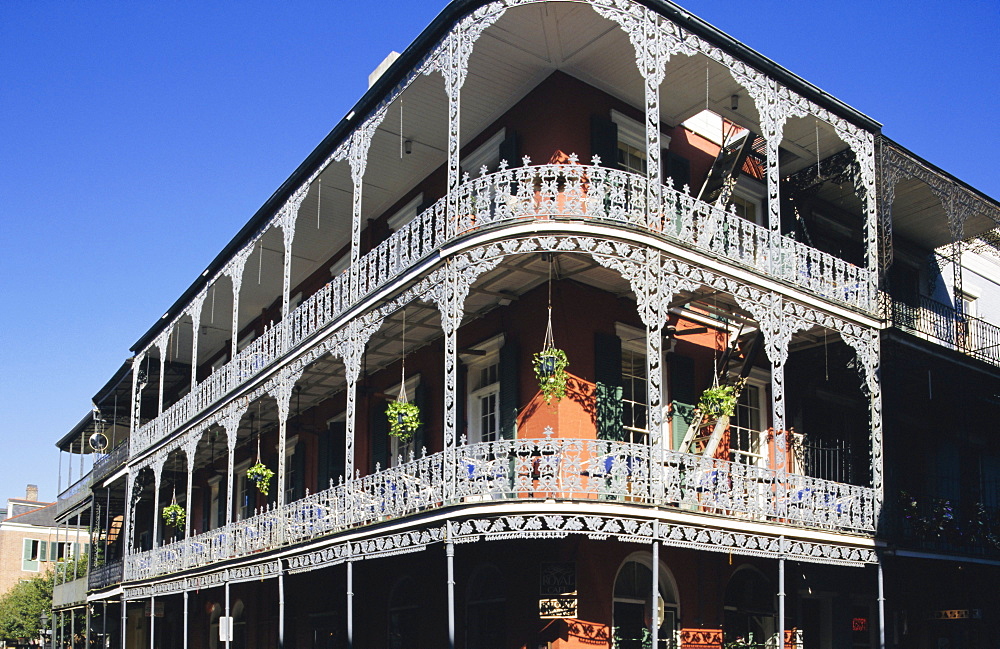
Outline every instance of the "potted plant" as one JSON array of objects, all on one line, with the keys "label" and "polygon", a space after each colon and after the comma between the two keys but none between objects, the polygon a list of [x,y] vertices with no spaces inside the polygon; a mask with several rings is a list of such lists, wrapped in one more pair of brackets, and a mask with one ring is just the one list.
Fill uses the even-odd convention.
[{"label": "potted plant", "polygon": [[550,347],[535,354],[533,358],[533,366],[539,385],[539,389],[545,400],[546,404],[550,405],[553,398],[558,401],[566,395],[567,375],[566,369],[569,364],[567,354],[561,349]]},{"label": "potted plant", "polygon": [[258,456],[258,462],[249,468],[246,475],[248,480],[254,483],[260,493],[267,496],[269,492],[269,485],[274,476],[274,472],[261,463]]},{"label": "potted plant", "polygon": [[186,510],[174,500],[162,509],[162,515],[164,520],[167,525],[178,529],[183,527],[186,519]]},{"label": "potted plant", "polygon": [[699,399],[698,406],[703,416],[709,420],[716,420],[724,416],[730,416],[734,414],[740,391],[740,385],[725,385],[708,388],[704,391]]},{"label": "potted plant", "polygon": [[389,425],[389,435],[395,437],[401,441],[409,441],[420,426],[419,407],[415,404],[404,400],[398,399],[389,403],[386,412]]}]

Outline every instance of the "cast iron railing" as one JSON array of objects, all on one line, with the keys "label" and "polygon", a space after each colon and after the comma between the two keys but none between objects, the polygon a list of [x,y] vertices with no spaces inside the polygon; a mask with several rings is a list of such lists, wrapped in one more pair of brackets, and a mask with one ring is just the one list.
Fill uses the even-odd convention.
[{"label": "cast iron railing", "polygon": [[[625,228],[689,247],[771,278],[779,279],[835,302],[871,311],[875,308],[873,273],[758,225],[733,213],[696,199],[667,185],[651,185],[646,176],[596,165],[550,164],[499,170],[464,182],[450,195],[441,198],[360,259],[352,286],[352,272],[343,272],[273,326],[153,420],[137,428],[132,435],[132,453],[141,452],[211,406],[357,304],[460,237],[500,227],[543,221],[580,221]],[[455,201],[458,216],[450,221],[446,212],[450,198]]]},{"label": "cast iron railing", "polygon": [[280,507],[270,508],[246,519],[126,557],[125,581],[147,579],[236,557],[269,550],[424,511],[464,503],[555,501],[611,502],[673,508],[756,521],[865,534],[874,532],[874,490],[765,468],[668,450],[660,458],[649,445],[622,442],[549,438],[519,439],[466,445],[405,462],[329,488]]},{"label": "cast iron railing", "polygon": [[891,325],[937,342],[942,345],[996,366],[1000,366],[1000,327],[980,318],[960,313],[949,305],[921,296],[917,307],[900,301],[891,301]]}]

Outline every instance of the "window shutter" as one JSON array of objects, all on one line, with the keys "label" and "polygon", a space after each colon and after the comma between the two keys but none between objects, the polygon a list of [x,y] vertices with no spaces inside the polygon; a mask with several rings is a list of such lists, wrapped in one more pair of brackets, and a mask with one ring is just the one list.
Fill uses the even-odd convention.
[{"label": "window shutter", "polygon": [[329,488],[332,475],[331,448],[334,436],[333,423],[331,423],[324,432],[318,436],[317,462],[317,485],[316,490],[319,491]]},{"label": "window shutter", "polygon": [[[421,380],[414,391],[413,402],[419,409],[420,413],[420,425],[414,433],[413,440],[413,448],[415,457],[419,458],[422,454],[422,450],[426,444],[426,422],[427,416],[426,412],[427,392],[423,382]],[[403,457],[404,462],[410,459],[407,457]],[[459,426],[461,425],[461,420],[458,420]]]},{"label": "window shutter", "polygon": [[668,369],[670,380],[670,391],[672,410],[671,423],[673,442],[672,447],[678,450],[692,420],[692,414],[698,400],[697,390],[695,383],[695,363],[693,358],[677,354],[670,354],[668,362]]},{"label": "window shutter", "polygon": [[375,404],[371,412],[371,467],[373,472],[376,465],[383,469],[387,467],[389,450],[388,443],[388,421],[386,415],[387,402],[383,400],[376,400]]},{"label": "window shutter", "polygon": [[516,341],[508,337],[499,352],[499,359],[498,376],[500,385],[498,398],[500,413],[499,421],[500,429],[500,436],[504,439],[512,440],[516,438],[516,422],[518,413],[519,399],[518,347]]},{"label": "window shutter", "polygon": [[512,131],[501,143],[499,147],[499,160],[507,160],[508,168],[520,167],[521,163],[520,144],[518,133]]},{"label": "window shutter", "polygon": [[682,191],[686,184],[693,193],[693,188],[690,187],[691,183],[691,176],[690,161],[683,157],[669,150],[665,150],[664,161],[664,177],[673,179],[673,187],[678,191]]},{"label": "window shutter", "polygon": [[591,153],[600,157],[602,166],[614,169],[618,168],[618,126],[607,117],[599,115],[591,115]]},{"label": "window shutter", "polygon": [[39,561],[44,562],[48,561],[47,553],[48,547],[48,543],[44,542],[40,542]]},{"label": "window shutter", "polygon": [[31,558],[34,556],[34,548],[33,544],[38,542],[32,539],[23,539],[22,571],[38,571],[38,561]]},{"label": "window shutter", "polygon": [[621,376],[622,356],[620,339],[615,335],[595,333],[595,344],[596,420],[598,439],[611,440],[624,440],[624,434],[622,423],[622,380]]},{"label": "window shutter", "polygon": [[294,475],[292,489],[293,500],[299,500],[305,496],[305,492],[306,446],[305,442],[300,440],[295,446],[292,459]]},{"label": "window shutter", "polygon": [[218,514],[218,522],[220,526],[224,525],[226,521],[227,494],[230,487],[228,483],[228,476],[227,479],[220,480],[219,485]]},{"label": "window shutter", "polygon": [[49,561],[58,561],[57,547],[57,543],[55,542],[48,543],[49,549]]},{"label": "window shutter", "polygon": [[329,438],[330,448],[329,452],[328,477],[327,481],[321,486],[322,490],[328,488],[330,479],[336,485],[342,476],[345,480],[349,477],[345,475],[346,469],[346,438],[347,432],[346,421],[338,421],[330,424],[330,433]]}]

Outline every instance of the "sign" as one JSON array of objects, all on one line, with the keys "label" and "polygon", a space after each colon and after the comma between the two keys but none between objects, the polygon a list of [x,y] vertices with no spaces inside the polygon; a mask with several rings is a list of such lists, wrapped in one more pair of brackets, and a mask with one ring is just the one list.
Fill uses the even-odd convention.
[{"label": "sign", "polygon": [[572,598],[551,598],[539,600],[539,618],[544,619],[571,618],[577,618],[577,613],[578,599],[574,597]]},{"label": "sign", "polygon": [[934,620],[978,619],[982,619],[982,613],[981,609],[958,609],[956,610],[945,610],[931,611],[929,619]]},{"label": "sign", "polygon": [[540,564],[540,597],[544,597],[577,596],[576,571],[575,562],[548,562]]},{"label": "sign", "polygon": [[868,619],[864,617],[856,617],[852,619],[852,631],[857,632],[863,632],[868,631]]},{"label": "sign", "polygon": [[221,616],[218,621],[219,633],[219,642],[233,642],[232,623],[233,618],[231,617]]}]

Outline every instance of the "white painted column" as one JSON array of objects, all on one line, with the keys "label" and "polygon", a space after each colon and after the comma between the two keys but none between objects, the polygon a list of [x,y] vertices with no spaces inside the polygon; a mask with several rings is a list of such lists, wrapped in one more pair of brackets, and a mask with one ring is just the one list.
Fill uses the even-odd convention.
[{"label": "white painted column", "polygon": [[[659,575],[659,555],[660,543],[658,539],[654,539],[652,546],[652,552],[651,617],[650,627],[652,642],[652,647],[659,648],[658,638],[659,626],[659,591],[658,587]],[[656,524],[654,521],[654,528]]]},{"label": "white painted column", "polygon": [[186,589],[183,593],[183,631],[182,635],[183,637],[182,649],[188,649],[189,623],[189,593]]},{"label": "white painted column", "polygon": [[155,612],[155,595],[150,595],[150,649],[156,649],[155,634],[155,621],[156,617]]},{"label": "white painted column", "polygon": [[450,521],[446,523],[446,535],[447,587],[448,611],[448,619],[449,649],[455,649],[456,645],[455,602],[454,552],[455,552],[454,542],[451,535],[451,524]]},{"label": "white painted column", "polygon": [[348,649],[353,649],[353,599],[354,595],[353,588],[353,570],[352,547],[349,541],[346,545],[347,552],[346,563],[346,623],[347,645]]}]

